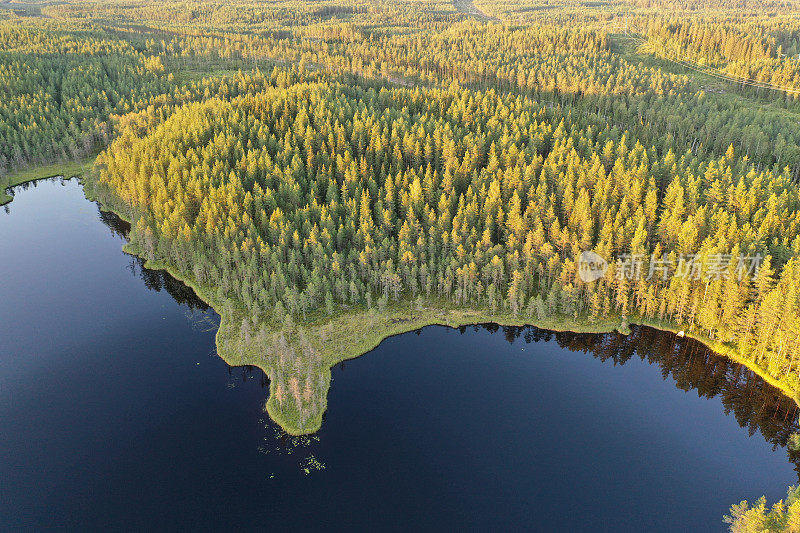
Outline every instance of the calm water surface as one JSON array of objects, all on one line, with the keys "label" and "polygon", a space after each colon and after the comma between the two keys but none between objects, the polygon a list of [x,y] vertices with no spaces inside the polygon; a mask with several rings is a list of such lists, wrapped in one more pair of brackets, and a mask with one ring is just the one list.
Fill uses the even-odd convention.
[{"label": "calm water surface", "polygon": [[76,529],[176,527],[333,529],[387,527],[570,530],[719,531],[730,504],[765,494],[771,501],[785,496],[786,486],[798,482],[798,459],[787,456],[785,440],[797,427],[795,406],[746,370],[715,356],[696,343],[642,327],[631,336],[552,334],[533,328],[429,328],[388,339],[367,356],[335,367],[326,418],[320,434],[308,439],[288,438],[263,415],[267,381],[258,368],[230,368],[214,354],[215,316],[182,285],[163,273],[142,269],[138,260],[122,253],[124,224],[85,199],[78,182],[53,180],[16,191],[16,198],[0,216],[0,529],[53,527]]}]

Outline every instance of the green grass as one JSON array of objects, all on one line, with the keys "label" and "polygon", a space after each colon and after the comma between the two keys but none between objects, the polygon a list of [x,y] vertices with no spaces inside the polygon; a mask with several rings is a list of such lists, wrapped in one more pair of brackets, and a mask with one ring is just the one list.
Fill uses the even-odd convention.
[{"label": "green grass", "polygon": [[0,206],[12,201],[13,197],[6,192],[7,189],[24,183],[57,176],[72,177],[81,177],[93,165],[94,157],[90,157],[83,160],[67,162],[31,167],[18,171],[16,171],[6,176],[0,176]]},{"label": "green grass", "polygon": [[[220,313],[221,321],[216,336],[217,354],[230,366],[258,366],[270,379],[270,393],[265,409],[271,418],[289,434],[295,436],[313,434],[321,428],[323,414],[326,410],[331,368],[342,361],[356,358],[371,351],[387,338],[431,325],[455,327],[485,323],[520,326],[529,325],[554,331],[570,331],[582,333],[605,333],[620,329],[621,321],[616,317],[593,322],[556,317],[534,320],[505,313],[492,314],[481,310],[456,308],[446,300],[424,299],[421,308],[416,302],[403,300],[390,304],[385,310],[358,308],[345,309],[330,317],[320,312],[309,315],[305,321],[289,325],[263,321],[274,336],[265,338],[255,337],[248,342],[242,340],[241,323],[249,315],[241,308],[225,313],[231,302],[219,300],[213,287],[200,285],[168,264],[159,261],[147,260],[144,266],[151,269],[165,270],[194,290],[197,296]],[[317,407],[310,417],[303,417],[291,402],[279,403],[276,396],[277,378],[280,364],[276,360],[273,340],[278,334],[285,334],[294,350],[298,352],[299,336],[306,338],[319,362],[313,369],[319,379],[312,391]],[[140,251],[134,244],[127,244],[122,249],[127,253],[140,256]],[[90,186],[88,197],[95,199],[100,196]],[[117,215],[130,222],[122,212]],[[293,372],[294,366],[286,371]]]}]

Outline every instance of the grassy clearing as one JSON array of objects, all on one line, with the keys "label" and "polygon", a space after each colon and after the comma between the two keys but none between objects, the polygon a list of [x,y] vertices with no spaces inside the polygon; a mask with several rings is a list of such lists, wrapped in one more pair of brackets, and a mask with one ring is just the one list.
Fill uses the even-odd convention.
[{"label": "grassy clearing", "polygon": [[[331,317],[311,316],[301,324],[268,324],[270,336],[260,336],[254,332],[248,340],[242,332],[242,323],[249,318],[241,311],[223,315],[216,339],[218,354],[231,366],[253,365],[260,368],[270,377],[270,395],[265,407],[269,416],[291,435],[312,434],[320,429],[327,402],[331,368],[342,361],[356,358],[371,351],[387,338],[432,325],[442,325],[454,328],[481,323],[496,323],[502,326],[532,326],[553,331],[569,331],[579,333],[605,333],[616,331],[626,334],[628,329],[619,316],[595,321],[557,316],[535,319],[528,317],[516,317],[509,313],[492,314],[482,310],[457,308],[445,300],[424,299],[421,306],[418,301],[398,301],[380,312],[377,308],[345,310]],[[315,375],[311,393],[315,408],[309,413],[304,413],[296,405],[303,402],[280,401],[277,387],[281,382],[279,374],[295,372]],[[800,396],[791,384],[775,379],[764,369],[738,354],[734,348],[696,333],[686,332],[687,336],[702,342],[717,353],[745,366],[800,405]],[[199,297],[218,310],[226,307],[216,299],[211,287],[200,287],[164,263],[148,262],[147,267],[167,270],[193,288]],[[630,316],[630,322],[676,333],[682,329],[670,323]],[[286,337],[290,353],[298,354],[288,365],[275,357],[281,349],[275,341],[277,335]],[[127,246],[125,252],[137,253],[135,247]],[[313,353],[314,365],[308,362],[309,353]]]},{"label": "grassy clearing", "polygon": [[13,197],[6,192],[9,188],[25,183],[57,176],[72,177],[81,177],[90,169],[94,161],[95,157],[91,157],[82,160],[31,167],[0,177],[0,206],[12,201]]}]

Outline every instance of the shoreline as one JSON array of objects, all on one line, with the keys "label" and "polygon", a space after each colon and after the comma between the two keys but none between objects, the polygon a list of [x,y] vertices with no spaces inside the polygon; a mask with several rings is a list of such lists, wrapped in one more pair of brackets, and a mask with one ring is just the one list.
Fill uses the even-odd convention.
[{"label": "shoreline", "polygon": [[[621,317],[607,318],[593,323],[583,320],[566,319],[562,317],[540,320],[517,318],[503,314],[488,315],[479,310],[446,308],[438,310],[437,314],[441,319],[426,319],[412,316],[405,321],[395,323],[403,326],[398,328],[381,329],[382,333],[366,337],[356,351],[343,354],[333,360],[326,360],[328,377],[332,368],[337,364],[366,355],[387,339],[429,326],[441,326],[453,328],[491,323],[500,326],[532,327],[553,332],[567,332],[581,334],[601,334],[617,332],[627,336],[625,331],[620,331]],[[182,275],[169,265],[156,261],[146,260],[144,267],[154,269],[163,270],[192,289],[196,295],[218,313],[221,319],[216,338],[218,354],[230,366],[254,365],[261,369],[270,379],[270,395],[267,401],[266,409],[271,419],[290,435],[297,436],[316,433],[322,424],[302,428],[294,427],[270,401],[274,396],[274,381],[270,372],[255,360],[249,360],[241,355],[237,357],[226,350],[220,350],[220,334],[234,327],[230,323],[231,317],[226,318],[217,310],[223,306],[215,303],[206,290]],[[800,407],[800,391],[795,391],[785,383],[773,377],[758,365],[741,356],[735,349],[701,335],[685,332],[685,337],[697,341],[717,355],[747,368]],[[628,324],[650,327],[660,331],[676,334],[682,330],[674,325],[655,320],[633,316],[628,318]],[[363,313],[339,313],[323,321],[327,326],[348,318],[363,318]],[[386,311],[389,316],[402,312],[409,302],[403,303]],[[123,246],[123,252],[141,257],[136,248],[129,243]],[[113,210],[107,209],[126,221],[131,222]],[[327,400],[322,413],[327,409]]]},{"label": "shoreline", "polygon": [[[348,322],[353,322],[368,333],[354,340],[349,334],[347,349],[339,350],[340,345],[336,338],[315,343],[327,342],[328,346],[320,347],[323,377],[330,385],[330,371],[336,364],[366,355],[387,339],[425,327],[437,325],[454,328],[491,323],[500,326],[529,326],[548,331],[596,334],[618,332],[625,335],[621,318],[617,316],[592,322],[585,319],[571,319],[560,317],[539,320],[502,313],[490,315],[482,310],[447,306],[432,309],[428,306],[436,300],[425,300],[426,307],[414,310],[414,302],[403,300],[392,304],[378,316],[375,310],[353,311],[341,311],[330,317],[313,317],[299,325],[310,330],[339,330],[349,333]],[[294,423],[276,404],[274,371],[262,358],[252,352],[259,352],[259,346],[238,346],[238,351],[224,347],[238,335],[237,319],[246,317],[246,313],[239,313],[229,316],[220,311],[225,306],[212,295],[212,288],[202,286],[182,274],[169,264],[145,258],[144,268],[165,271],[188,287],[220,316],[220,324],[215,336],[216,352],[230,366],[254,365],[262,370],[270,380],[270,392],[265,407],[267,413],[287,434],[295,436],[313,434],[320,429],[323,415],[327,408],[327,386],[324,390],[320,413],[303,426]],[[800,391],[793,390],[788,384],[773,377],[758,365],[740,355],[734,348],[699,334],[686,332],[684,336],[699,342],[718,355],[747,368],[800,407]],[[85,161],[70,163],[67,168],[81,167],[81,173],[72,175],[80,180],[87,200],[98,202],[102,210],[111,212],[130,224],[129,218],[98,198],[97,191],[92,187],[87,188]],[[651,327],[660,331],[676,334],[682,329],[673,324],[631,315],[628,319],[629,324]],[[129,242],[121,247],[124,253],[144,258],[136,246]],[[66,174],[66,172],[26,179],[15,185]],[[366,321],[371,323],[365,328]]]},{"label": "shoreline", "polygon": [[59,163],[54,163],[21,169],[0,178],[0,206],[10,203],[14,197],[8,193],[9,189],[28,183],[50,178],[61,177],[68,179],[75,178],[80,178],[87,170],[88,166],[90,169],[95,159],[94,155],[84,159]]}]

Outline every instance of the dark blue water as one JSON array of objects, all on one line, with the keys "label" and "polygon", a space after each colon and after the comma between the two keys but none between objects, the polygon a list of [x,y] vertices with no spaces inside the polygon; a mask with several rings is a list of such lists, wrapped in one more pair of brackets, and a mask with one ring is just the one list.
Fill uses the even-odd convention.
[{"label": "dark blue water", "polygon": [[323,429],[314,438],[289,438],[264,417],[267,380],[257,368],[230,368],[213,353],[216,315],[194,299],[191,292],[165,274],[142,269],[138,260],[122,253],[124,224],[84,199],[79,183],[55,180],[21,190],[0,219],[0,528],[138,529],[147,528],[293,529],[440,528],[651,531],[719,531],[730,504],[765,495],[771,500],[780,499],[799,476],[783,445],[797,427],[795,406],[748,371],[710,353],[699,344],[640,327],[631,336],[552,334],[531,328],[429,328],[389,339],[368,355],[336,367]]}]

